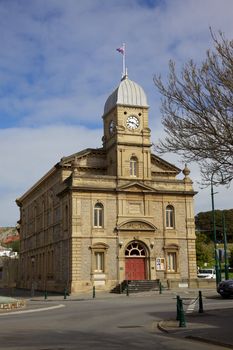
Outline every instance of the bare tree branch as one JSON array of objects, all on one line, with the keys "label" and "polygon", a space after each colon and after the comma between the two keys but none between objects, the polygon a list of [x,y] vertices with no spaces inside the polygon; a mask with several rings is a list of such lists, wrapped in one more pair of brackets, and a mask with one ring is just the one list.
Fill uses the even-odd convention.
[{"label": "bare tree branch", "polygon": [[205,59],[199,67],[191,60],[184,65],[179,78],[176,72],[175,62],[169,61],[169,75],[167,84],[163,83],[161,76],[154,76],[154,82],[162,96],[162,103],[161,107],[162,117],[162,121],[165,131],[165,138],[158,143],[157,149],[160,153],[173,152],[182,156],[186,162],[197,161],[200,165],[204,183],[209,180],[213,172],[217,170],[220,175],[217,180],[222,182],[222,176],[223,174],[225,183],[229,183],[233,177],[233,41],[228,41],[220,31],[218,39],[210,29],[212,38],[214,43],[214,51],[208,50]]}]

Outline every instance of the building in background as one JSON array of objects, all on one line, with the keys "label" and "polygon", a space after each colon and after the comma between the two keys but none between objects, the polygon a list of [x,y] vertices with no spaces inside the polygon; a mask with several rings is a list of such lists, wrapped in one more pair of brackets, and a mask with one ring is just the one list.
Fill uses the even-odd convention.
[{"label": "building in background", "polygon": [[108,98],[104,106],[103,121],[103,148],[87,149],[63,158],[31,188],[17,200],[20,211],[20,264],[19,287],[30,288],[33,282],[39,290],[62,291],[66,288],[71,292],[84,291],[89,289],[94,285],[99,288],[110,290],[123,280],[152,280],[159,279],[165,283],[171,281],[191,281],[196,278],[196,257],[193,200],[194,192],[187,165],[184,169],[182,179],[177,179],[180,169],[151,153],[150,130],[148,124],[148,105],[146,95],[142,88],[125,75],[116,89]]},{"label": "building in background", "polygon": [[14,251],[10,248],[4,247],[0,245],[0,288],[12,288],[16,287],[17,278],[18,274],[18,267],[19,263],[18,258],[18,253]]}]

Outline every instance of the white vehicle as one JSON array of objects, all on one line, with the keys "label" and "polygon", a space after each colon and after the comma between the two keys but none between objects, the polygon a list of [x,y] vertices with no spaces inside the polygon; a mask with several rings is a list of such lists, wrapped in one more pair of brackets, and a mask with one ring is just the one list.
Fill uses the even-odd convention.
[{"label": "white vehicle", "polygon": [[197,272],[197,276],[198,278],[211,279],[215,279],[216,277],[215,269],[199,269],[198,274]]}]

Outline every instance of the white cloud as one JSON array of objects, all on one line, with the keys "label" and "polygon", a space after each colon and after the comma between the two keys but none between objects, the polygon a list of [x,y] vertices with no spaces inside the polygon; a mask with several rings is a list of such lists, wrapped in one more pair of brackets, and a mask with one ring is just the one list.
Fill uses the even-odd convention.
[{"label": "white cloud", "polygon": [[90,147],[92,148],[101,147],[102,130],[98,129],[92,130],[83,127],[67,126],[47,127],[38,129],[20,128],[0,130],[0,149],[5,151],[0,153],[0,163],[2,164],[0,178],[1,178],[0,187],[0,226],[9,225],[14,225],[18,219],[18,213],[15,202],[15,198],[19,197],[37,181],[58,162],[63,156],[67,156],[86,148]]},{"label": "white cloud", "polygon": [[[176,60],[178,67],[190,58],[198,62],[204,58],[206,49],[212,46],[209,29],[210,25],[215,31],[222,30],[228,38],[232,38],[233,32],[232,22],[233,4],[232,0],[196,0],[156,1],[150,7],[148,1],[136,0],[45,0],[21,1],[14,0],[0,2],[0,29],[1,33],[0,42],[1,47],[0,66],[0,147],[5,151],[0,154],[0,160],[4,167],[0,174],[1,191],[0,204],[0,226],[16,222],[14,199],[22,193],[64,155],[101,144],[102,128],[102,114],[105,100],[119,82],[121,75],[121,55],[114,50],[125,41],[127,46],[127,63],[130,78],[140,84],[146,92],[150,106],[150,124],[153,131],[151,141],[156,141],[163,132],[159,112],[160,99],[153,84],[153,75],[160,73],[166,78],[169,58]],[[209,189],[200,192],[196,197],[196,210],[209,210]],[[215,203],[220,207],[229,207],[231,190],[219,190]],[[199,178],[198,167],[190,165],[197,190],[196,182]],[[171,155],[173,162],[175,158]]]}]

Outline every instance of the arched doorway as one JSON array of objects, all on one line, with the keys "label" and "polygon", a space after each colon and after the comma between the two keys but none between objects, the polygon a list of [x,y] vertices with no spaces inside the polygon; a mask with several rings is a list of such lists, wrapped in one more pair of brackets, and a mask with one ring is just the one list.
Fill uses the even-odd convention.
[{"label": "arched doorway", "polygon": [[135,241],[129,244],[125,250],[125,278],[128,280],[143,280],[147,279],[146,272],[146,251],[145,247],[141,242]]}]

